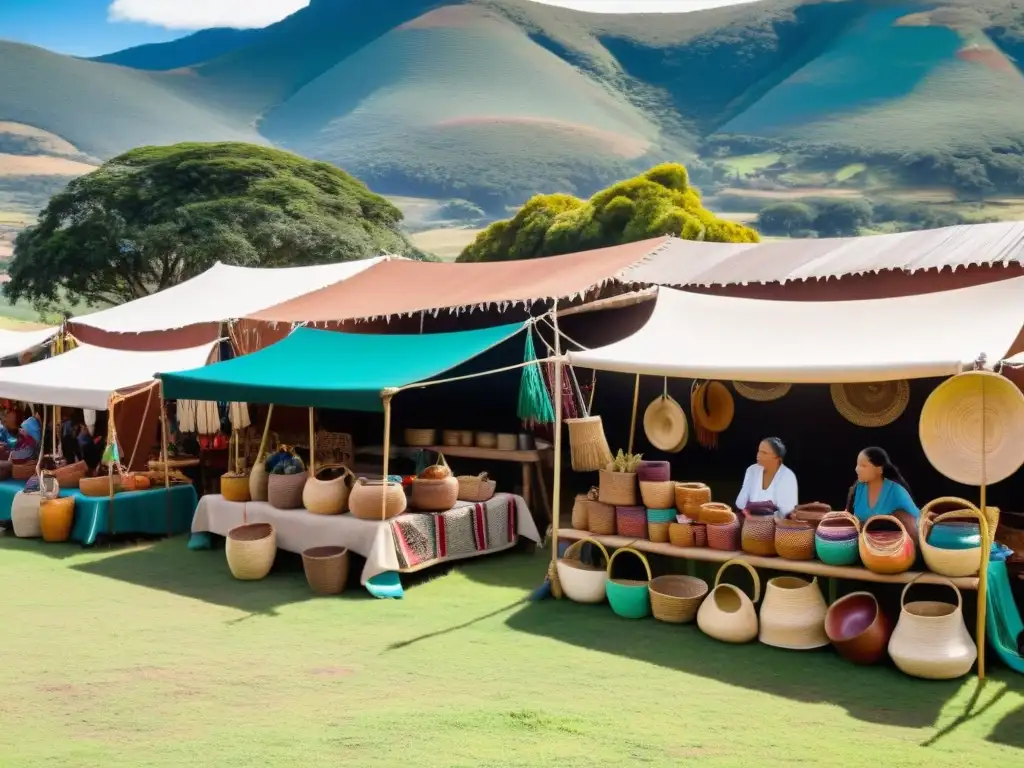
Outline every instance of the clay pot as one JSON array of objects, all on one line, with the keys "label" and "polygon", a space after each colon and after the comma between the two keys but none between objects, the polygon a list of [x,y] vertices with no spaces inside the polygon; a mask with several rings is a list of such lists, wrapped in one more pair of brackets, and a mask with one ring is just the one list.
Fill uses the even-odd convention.
[{"label": "clay pot", "polygon": [[841,598],[829,607],[825,620],[825,632],[839,655],[857,665],[875,665],[885,657],[894,625],[881,609],[875,596],[868,592],[855,592]]}]

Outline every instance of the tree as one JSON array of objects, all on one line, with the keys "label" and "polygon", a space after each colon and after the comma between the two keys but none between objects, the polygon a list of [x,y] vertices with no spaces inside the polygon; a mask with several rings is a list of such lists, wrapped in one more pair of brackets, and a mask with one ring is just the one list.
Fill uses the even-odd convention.
[{"label": "tree", "polygon": [[805,232],[812,229],[815,218],[815,211],[808,204],[797,202],[781,202],[764,207],[758,214],[756,221],[758,229],[762,232],[769,235],[793,236],[798,232]]},{"label": "tree", "polygon": [[682,165],[666,163],[655,167],[640,176],[617,183],[597,193],[587,201],[565,194],[538,195],[530,199],[512,219],[496,222],[480,233],[459,257],[459,261],[468,262],[524,259],[568,253],[636,241],[663,235],[675,235],[686,239],[719,242],[757,242],[760,238],[755,230],[717,217],[703,207],[699,192],[690,185],[687,170]]},{"label": "tree", "polygon": [[872,222],[873,212],[871,204],[864,199],[844,199],[840,198],[819,200],[812,203],[816,211],[813,227],[822,237],[856,236],[859,232],[860,228],[866,226]]},{"label": "tree", "polygon": [[35,224],[18,235],[5,293],[11,301],[24,297],[41,305],[67,299],[95,304],[114,304],[135,299],[195,276],[219,261],[236,265],[268,267],[320,264],[390,253],[418,255],[398,229],[403,215],[395,206],[337,167],[266,147],[240,143],[188,144],[139,148],[112,159],[92,173],[76,179],[50,200]]}]

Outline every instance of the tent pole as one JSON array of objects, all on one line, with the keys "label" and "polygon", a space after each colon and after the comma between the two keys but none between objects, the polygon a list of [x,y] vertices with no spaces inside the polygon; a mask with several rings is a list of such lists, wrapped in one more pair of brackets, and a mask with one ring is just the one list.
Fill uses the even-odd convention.
[{"label": "tent pole", "polygon": [[169,538],[172,534],[172,521],[170,496],[168,444],[168,429],[166,409],[166,404],[164,396],[163,383],[161,379],[159,386],[161,426],[161,450],[160,454],[164,472],[165,504],[166,510],[167,532]]},{"label": "tent pole", "polygon": [[391,401],[393,396],[392,392],[384,392],[382,396],[384,411],[383,463],[383,482],[381,492],[381,520],[386,519],[387,492],[390,452],[391,405]]},{"label": "tent pole", "polygon": [[562,420],[563,414],[561,390],[563,375],[563,365],[561,353],[560,334],[558,326],[557,298],[552,305],[552,319],[554,330],[554,341],[555,363],[554,381],[557,382],[554,403],[554,412],[555,420],[553,438],[554,461],[553,466],[552,533],[552,560],[549,569],[549,577],[552,594],[555,598],[561,598],[562,592],[558,579],[556,565],[558,557],[562,464]]},{"label": "tent pole", "polygon": [[309,464],[308,475],[311,479],[315,477],[315,426],[314,407],[309,407]]},{"label": "tent pole", "polygon": [[635,380],[630,428],[628,447],[628,453],[632,455],[633,451],[638,405],[638,401],[640,385],[640,374],[636,374]]},{"label": "tent pole", "polygon": [[977,594],[977,610],[976,633],[978,676],[979,680],[985,680],[985,662],[984,658],[987,604],[987,569],[991,546],[991,537],[996,533],[989,530],[987,519],[987,469],[986,464],[987,456],[985,416],[986,412],[985,391],[985,377],[981,376],[980,381],[981,407],[981,463],[980,506],[979,527],[981,534],[982,555],[979,571],[979,580]]},{"label": "tent pole", "polygon": [[264,453],[266,449],[270,431],[271,421],[274,405],[270,403],[265,418],[265,424],[258,451],[256,462],[257,463],[262,460]]}]

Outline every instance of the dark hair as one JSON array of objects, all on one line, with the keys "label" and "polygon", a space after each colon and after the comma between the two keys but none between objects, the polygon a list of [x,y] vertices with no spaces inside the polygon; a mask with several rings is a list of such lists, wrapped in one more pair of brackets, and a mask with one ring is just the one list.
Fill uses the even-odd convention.
[{"label": "dark hair", "polygon": [[910,487],[897,468],[892,462],[887,452],[880,447],[873,446],[863,449],[861,452],[871,464],[881,469],[883,478],[894,482],[901,486],[910,494]]},{"label": "dark hair", "polygon": [[780,460],[784,460],[786,455],[786,449],[785,445],[779,437],[765,437],[761,442],[769,445],[773,452]]}]

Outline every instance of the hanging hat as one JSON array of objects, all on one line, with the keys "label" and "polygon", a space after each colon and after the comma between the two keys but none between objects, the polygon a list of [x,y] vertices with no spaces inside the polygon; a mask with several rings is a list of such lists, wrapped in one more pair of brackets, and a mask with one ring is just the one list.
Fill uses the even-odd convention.
[{"label": "hanging hat", "polygon": [[1015,473],[1024,463],[1024,393],[1010,380],[998,374],[984,371],[970,371],[952,377],[941,384],[930,394],[922,409],[919,424],[919,434],[924,453],[936,470],[953,481],[972,486],[997,483]]},{"label": "hanging hat", "polygon": [[881,427],[892,423],[902,415],[909,401],[910,391],[909,383],[905,380],[880,382],[847,384],[832,384],[830,389],[833,402],[841,415],[853,424],[864,427]]},{"label": "hanging hat", "polygon": [[688,440],[688,427],[685,413],[679,404],[669,395],[662,395],[651,402],[645,411],[643,419],[644,430],[648,440],[654,447],[666,452],[675,453],[682,450]]},{"label": "hanging hat", "polygon": [[792,385],[788,383],[765,383],[733,381],[733,385],[737,393],[746,399],[758,402],[768,402],[780,399],[790,391]]},{"label": "hanging hat", "polygon": [[734,399],[726,386],[718,381],[712,381],[699,385],[693,417],[703,428],[711,432],[718,433],[725,431],[730,426],[734,416],[735,408]]}]

